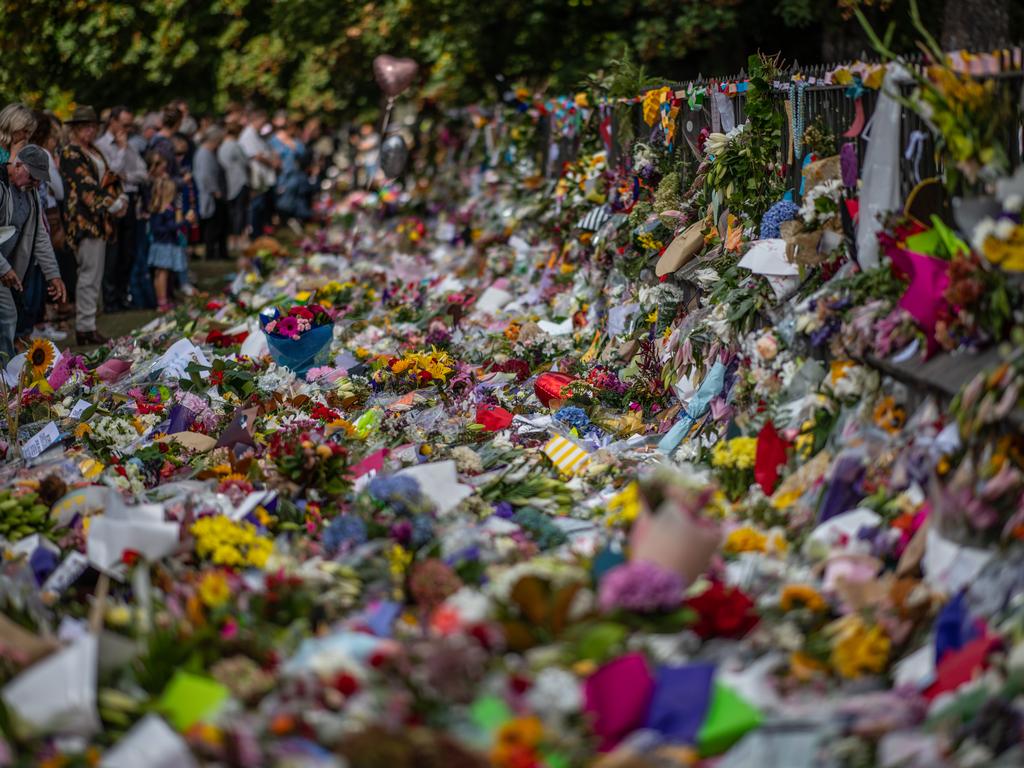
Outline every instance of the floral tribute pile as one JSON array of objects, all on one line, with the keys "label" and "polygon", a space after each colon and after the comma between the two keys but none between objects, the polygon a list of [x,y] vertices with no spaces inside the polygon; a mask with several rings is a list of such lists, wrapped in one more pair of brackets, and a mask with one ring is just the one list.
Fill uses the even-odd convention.
[{"label": "floral tribute pile", "polygon": [[[0,511],[0,766],[123,767],[672,766],[1011,766],[1023,764],[1021,689],[1024,672],[1024,443],[1020,216],[1024,177],[982,142],[1001,132],[937,135],[956,179],[988,203],[975,221],[898,205],[860,239],[872,161],[807,117],[803,190],[787,190],[787,169],[801,157],[779,155],[786,113],[776,93],[778,62],[753,58],[743,124],[726,133],[675,137],[671,111],[702,108],[663,91],[644,101],[649,130],[612,166],[597,125],[617,109],[627,72],[564,104],[581,153],[544,179],[521,136],[549,111],[517,101],[495,139],[502,162],[335,201],[332,224],[300,244],[257,241],[225,294],[198,300],[85,358],[42,342],[5,370]],[[998,111],[999,88],[970,89],[974,113],[942,117],[968,79],[935,59],[912,96],[944,131]],[[312,354],[291,358],[287,346],[323,330]],[[480,161],[484,147],[450,145],[453,155]]]}]

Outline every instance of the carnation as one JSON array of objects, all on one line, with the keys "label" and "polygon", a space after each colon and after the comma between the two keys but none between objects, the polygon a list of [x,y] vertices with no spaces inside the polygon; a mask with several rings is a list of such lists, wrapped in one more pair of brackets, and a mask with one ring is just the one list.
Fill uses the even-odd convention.
[{"label": "carnation", "polygon": [[647,613],[671,610],[681,605],[685,586],[683,578],[677,573],[662,568],[652,563],[637,561],[618,566],[607,573],[600,583],[599,603],[602,610],[606,611],[623,610]]}]

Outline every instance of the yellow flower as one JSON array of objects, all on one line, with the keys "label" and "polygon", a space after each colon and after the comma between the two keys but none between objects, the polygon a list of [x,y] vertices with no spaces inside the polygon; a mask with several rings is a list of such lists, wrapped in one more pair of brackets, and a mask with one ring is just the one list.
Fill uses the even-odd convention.
[{"label": "yellow flower", "polygon": [[43,377],[54,360],[53,346],[48,340],[36,338],[29,347],[26,353],[26,360],[31,370],[34,380]]},{"label": "yellow flower", "polygon": [[712,466],[718,468],[752,469],[755,464],[757,439],[753,437],[739,437],[726,441],[722,441],[715,445],[712,451]]},{"label": "yellow flower", "polygon": [[850,614],[828,625],[824,630],[826,635],[832,636],[832,645],[830,661],[834,669],[840,676],[850,679],[857,678],[865,674],[874,674],[883,671],[888,661],[891,643],[880,627],[876,625],[868,626],[858,614]]},{"label": "yellow flower", "polygon": [[544,733],[541,721],[535,716],[517,718],[503,724],[498,731],[495,744],[491,754],[491,760],[494,765],[499,766],[512,765],[525,750],[531,750],[537,747],[540,743]]},{"label": "yellow flower", "polygon": [[92,427],[87,423],[83,422],[78,424],[75,428],[73,432],[76,439],[81,439],[87,435],[92,433]]},{"label": "yellow flower", "polygon": [[805,608],[813,612],[818,612],[826,610],[827,604],[823,597],[811,586],[794,584],[785,586],[780,597],[780,608],[786,612],[800,608]]},{"label": "yellow flower", "polygon": [[768,544],[768,536],[752,527],[744,526],[734,530],[728,535],[723,548],[727,554],[737,554],[745,552],[765,552]]},{"label": "yellow flower", "polygon": [[811,656],[805,653],[797,651],[791,654],[790,659],[790,672],[796,679],[803,682],[807,682],[827,671],[827,666]]},{"label": "yellow flower", "polygon": [[639,485],[635,480],[628,484],[608,502],[608,515],[605,523],[610,527],[621,524],[630,524],[638,516],[640,509],[640,500]]},{"label": "yellow flower", "polygon": [[207,608],[216,608],[226,603],[230,596],[231,592],[226,576],[221,571],[210,571],[205,573],[198,587],[198,593],[201,601]]},{"label": "yellow flower", "polygon": [[803,489],[795,488],[784,492],[773,495],[770,500],[771,505],[774,509],[781,510],[785,510],[790,508],[800,499],[803,494]]},{"label": "yellow flower", "polygon": [[127,626],[131,621],[132,615],[131,610],[127,605],[121,604],[110,604],[105,611],[105,621],[107,625],[116,628],[122,628]]}]

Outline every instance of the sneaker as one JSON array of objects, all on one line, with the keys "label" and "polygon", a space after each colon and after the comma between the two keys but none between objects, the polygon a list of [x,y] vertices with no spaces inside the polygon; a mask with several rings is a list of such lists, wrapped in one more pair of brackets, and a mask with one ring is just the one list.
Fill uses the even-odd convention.
[{"label": "sneaker", "polygon": [[179,287],[181,288],[179,289],[184,296],[189,297],[193,296],[197,293],[195,287],[190,284]]},{"label": "sneaker", "polygon": [[97,331],[77,331],[76,336],[77,346],[92,346],[105,344],[109,339]]},{"label": "sneaker", "polygon": [[68,338],[68,333],[57,328],[49,323],[35,328],[32,334],[32,338],[44,338],[53,341],[63,341]]}]

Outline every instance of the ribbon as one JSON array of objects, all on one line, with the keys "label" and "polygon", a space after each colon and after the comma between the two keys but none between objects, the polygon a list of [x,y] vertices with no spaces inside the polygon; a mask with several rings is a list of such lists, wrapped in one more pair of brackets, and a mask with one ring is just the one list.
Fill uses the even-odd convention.
[{"label": "ribbon", "polygon": [[913,175],[915,184],[921,183],[920,166],[924,145],[927,135],[924,131],[919,130],[915,130],[910,133],[907,147],[904,154],[905,159],[909,160],[913,160]]},{"label": "ribbon", "polygon": [[855,101],[855,113],[853,121],[843,136],[847,138],[856,138],[860,135],[864,128],[865,122],[865,114],[862,99],[858,96]]}]

